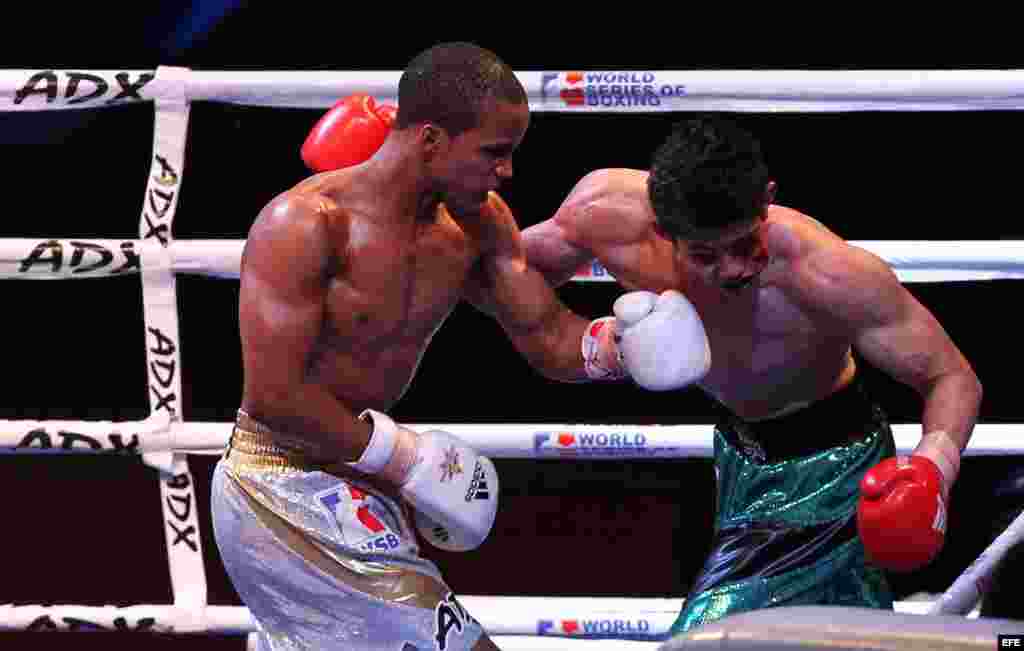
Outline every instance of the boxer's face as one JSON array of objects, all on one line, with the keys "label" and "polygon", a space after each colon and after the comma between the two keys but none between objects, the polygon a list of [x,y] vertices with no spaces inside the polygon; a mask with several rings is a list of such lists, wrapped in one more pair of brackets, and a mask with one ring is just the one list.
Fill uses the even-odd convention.
[{"label": "boxer's face", "polygon": [[[751,219],[736,222],[718,229],[707,229],[692,237],[680,237],[674,240],[677,262],[682,268],[683,273],[700,278],[705,284],[716,287],[731,294],[737,294],[751,286],[770,261],[770,255],[765,243],[767,212],[775,197],[777,186],[773,180],[765,186],[763,203],[759,215]],[[704,220],[691,219],[689,223],[700,223]]]},{"label": "boxer's face", "polygon": [[677,259],[685,273],[697,275],[707,284],[734,293],[738,293],[749,287],[769,262],[769,255],[764,243],[765,216],[763,214],[750,222],[744,222],[700,239],[678,240],[676,248]]},{"label": "boxer's face", "polygon": [[512,156],[522,140],[529,125],[529,110],[526,104],[513,104],[495,101],[490,108],[482,112],[481,124],[450,139],[435,164],[435,177],[444,201],[457,212],[470,212],[485,201],[489,191],[497,190],[501,182],[513,176]]}]

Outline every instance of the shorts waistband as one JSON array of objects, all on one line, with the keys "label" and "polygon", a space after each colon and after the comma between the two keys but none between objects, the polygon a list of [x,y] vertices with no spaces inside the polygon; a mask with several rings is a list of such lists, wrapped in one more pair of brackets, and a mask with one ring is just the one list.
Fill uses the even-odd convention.
[{"label": "shorts waistband", "polygon": [[830,448],[864,440],[869,434],[889,426],[886,415],[869,396],[858,375],[848,385],[828,396],[796,412],[763,421],[746,421],[730,411],[722,409],[717,426],[730,442],[741,447],[753,446],[761,450],[760,456],[777,461],[800,457]]},{"label": "shorts waistband", "polygon": [[331,459],[321,451],[316,443],[278,432],[253,418],[240,409],[229,440],[228,448],[225,458],[235,465],[243,465],[253,469],[265,469],[310,471],[330,469],[334,471],[336,465],[343,465],[337,460]]},{"label": "shorts waistband", "polygon": [[343,460],[324,452],[322,447],[316,442],[276,431],[239,409],[224,459],[235,470],[287,472],[291,471],[306,472],[323,472],[344,480],[359,482],[361,486],[367,486],[393,499],[399,499],[395,489],[376,478],[357,471]]}]

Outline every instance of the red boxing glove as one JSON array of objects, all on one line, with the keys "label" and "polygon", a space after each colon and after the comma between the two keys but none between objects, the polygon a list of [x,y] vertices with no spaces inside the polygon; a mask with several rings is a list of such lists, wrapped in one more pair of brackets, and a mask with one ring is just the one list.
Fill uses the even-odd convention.
[{"label": "red boxing glove", "polygon": [[393,124],[396,108],[389,105],[377,106],[373,97],[363,94],[356,94],[339,101],[319,120],[307,137],[301,149],[301,157],[307,167],[316,172],[330,171],[359,164],[367,160],[380,148]]},{"label": "red boxing glove", "polygon": [[384,121],[389,129],[391,128],[397,116],[397,112],[398,108],[396,106],[388,104],[381,104],[374,109],[376,114]]},{"label": "red boxing glove", "polygon": [[942,496],[943,476],[938,466],[928,458],[920,455],[888,458],[871,468],[860,481],[861,495],[858,506],[858,529],[870,561],[882,568],[899,572],[909,572],[924,566],[933,560],[944,544],[946,525],[946,507]]}]

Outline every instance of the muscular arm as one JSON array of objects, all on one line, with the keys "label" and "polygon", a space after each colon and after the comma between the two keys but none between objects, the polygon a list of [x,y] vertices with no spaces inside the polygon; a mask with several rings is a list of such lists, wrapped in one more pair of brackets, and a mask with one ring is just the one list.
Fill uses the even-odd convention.
[{"label": "muscular arm", "polygon": [[307,373],[314,345],[320,335],[325,313],[328,267],[330,260],[326,219],[311,199],[286,195],[275,200],[265,208],[250,231],[242,261],[239,314],[245,374],[244,408],[254,417],[283,431],[319,437],[309,442],[320,445],[323,453],[341,460],[355,460],[369,441],[370,427],[321,385],[309,378]]},{"label": "muscular arm", "polygon": [[525,255],[532,267],[540,273],[551,286],[557,287],[569,281],[582,266],[597,257],[585,246],[575,243],[573,230],[569,224],[569,215],[573,208],[563,205],[555,216],[548,220],[529,227],[522,232],[522,236]]},{"label": "muscular arm", "polygon": [[531,266],[540,271],[551,285],[558,286],[569,280],[580,267],[596,258],[624,287],[656,291],[677,288],[679,284],[673,259],[673,247],[668,240],[657,236],[654,227],[654,217],[647,198],[646,172],[632,169],[601,169],[588,174],[578,182],[552,218],[523,230],[522,236],[526,258]]},{"label": "muscular arm", "polygon": [[944,430],[961,451],[968,442],[978,415],[982,394],[981,384],[968,362],[933,315],[909,293],[884,261],[861,249],[842,244],[834,244],[817,253],[812,253],[805,264],[805,272],[797,275],[809,280],[809,291],[813,293],[817,304],[831,306],[828,311],[850,328],[856,349],[873,365],[913,388],[923,397],[923,434]]},{"label": "muscular arm", "polygon": [[468,301],[482,311],[496,318],[516,348],[539,373],[558,381],[571,382],[587,380],[581,352],[581,338],[589,321],[573,313],[562,304],[542,273],[527,263],[521,234],[509,209],[496,194],[492,194],[489,202],[494,228],[489,236],[491,249],[481,259],[471,278],[466,295]]}]

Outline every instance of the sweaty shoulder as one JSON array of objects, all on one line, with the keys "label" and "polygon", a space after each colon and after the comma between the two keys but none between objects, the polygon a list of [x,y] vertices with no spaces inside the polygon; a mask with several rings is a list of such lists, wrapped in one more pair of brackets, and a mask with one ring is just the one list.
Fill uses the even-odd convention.
[{"label": "sweaty shoulder", "polygon": [[321,266],[340,235],[344,237],[346,220],[340,215],[337,206],[325,195],[313,189],[300,187],[277,196],[264,207],[250,229],[243,258],[243,269],[257,263],[262,269],[268,266],[276,268],[294,266],[305,268]]},{"label": "sweaty shoulder", "polygon": [[822,249],[843,244],[843,240],[819,221],[799,211],[783,206],[773,204],[768,209],[767,214],[765,242],[771,256],[778,261],[794,262]]},{"label": "sweaty shoulder", "polygon": [[647,195],[647,172],[643,170],[620,168],[611,168],[592,171],[581,179],[570,193],[556,214],[555,219],[572,242],[592,249],[601,244],[626,244],[641,241],[649,236],[655,220]]},{"label": "sweaty shoulder", "polygon": [[890,267],[885,261],[866,250],[849,244],[817,220],[795,210],[775,205],[769,208],[766,241],[770,254],[775,258],[782,273],[776,274],[775,284],[789,287],[803,302],[816,303],[835,307],[845,302],[853,295],[860,295],[859,288],[891,284],[895,277]]}]

